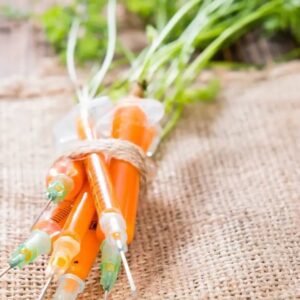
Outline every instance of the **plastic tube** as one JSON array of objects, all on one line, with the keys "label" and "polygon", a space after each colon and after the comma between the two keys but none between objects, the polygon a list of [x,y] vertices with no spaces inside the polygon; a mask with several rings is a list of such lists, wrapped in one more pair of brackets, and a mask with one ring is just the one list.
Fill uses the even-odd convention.
[{"label": "plastic tube", "polygon": [[91,194],[89,190],[88,184],[86,184],[78,197],[79,204],[74,208],[66,221],[61,233],[59,237],[55,242],[53,246],[53,251],[48,264],[46,272],[50,275],[60,275],[64,274],[71,264],[75,256],[80,252],[81,248],[81,244],[84,237],[85,236],[95,212],[95,208],[93,200]]},{"label": "plastic tube", "polygon": [[[155,140],[155,136],[157,135],[157,125],[163,114],[163,107],[154,100],[145,99],[133,96],[131,96],[119,102],[120,103],[114,113],[112,123],[111,136],[114,138],[129,141],[140,147],[146,152],[151,146]],[[138,170],[129,163],[112,158],[110,162],[110,171],[112,180],[115,190],[118,199],[124,216],[125,216],[127,223],[128,244],[132,241],[134,236],[136,216],[138,204],[140,185],[140,175]],[[126,178],[126,183],[123,179]]]},{"label": "plastic tube", "polygon": [[[112,119],[112,127],[111,137],[129,141],[141,147],[145,152],[152,146],[158,132],[157,125],[163,114],[163,107],[157,101],[148,99],[143,101],[142,98],[131,96],[121,102],[115,110]],[[129,163],[112,158],[110,162],[110,171],[116,194],[120,204],[121,210],[127,222],[127,226],[128,244],[133,240],[140,185],[140,176],[139,171]],[[120,267],[121,259],[120,253],[114,250],[108,243],[104,242],[102,247],[101,278],[101,283],[106,293],[110,292],[116,281]],[[110,121],[104,120],[104,129]],[[100,229],[97,234],[101,234]]]},{"label": "plastic tube", "polygon": [[88,275],[98,254],[100,245],[103,240],[104,236],[100,239],[97,238],[96,230],[97,224],[97,216],[95,215],[84,238],[82,242],[83,247],[81,247],[79,254],[75,257],[70,267],[65,275],[61,276],[58,288],[54,296],[54,300],[73,300],[77,299],[78,295],[83,291],[85,284],[84,282]]},{"label": "plastic tube", "polygon": [[[127,251],[127,243],[126,224],[123,217],[112,185],[108,168],[104,156],[101,154],[90,154],[84,161],[88,179],[93,195],[100,225],[105,237],[110,243],[115,245],[120,251]],[[93,123],[86,110],[82,110],[77,122],[77,131],[80,139],[92,140],[97,138]]]}]

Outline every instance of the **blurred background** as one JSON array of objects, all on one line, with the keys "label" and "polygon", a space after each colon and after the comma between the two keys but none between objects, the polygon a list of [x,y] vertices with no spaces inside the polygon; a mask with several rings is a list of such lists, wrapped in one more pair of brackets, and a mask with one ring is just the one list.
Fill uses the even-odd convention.
[{"label": "blurred background", "polygon": [[[106,43],[106,37],[105,0],[93,1],[83,1],[76,0],[60,1],[44,0],[40,1],[20,0],[0,0],[0,78],[12,75],[26,75],[45,66],[50,68],[54,66],[51,59],[55,58],[59,65],[64,63],[67,34],[74,14],[82,17],[83,23],[76,55],[77,60],[82,66],[100,58],[104,54]],[[226,44],[214,60],[225,66],[236,67],[245,67],[249,64],[253,64],[258,67],[278,61],[283,61],[299,57],[300,52],[298,47],[297,38],[299,29],[295,31],[297,23],[293,25],[294,29],[290,30],[289,25],[280,24],[284,17],[280,17],[279,20],[267,20],[265,24],[258,24],[241,34],[230,43]],[[129,0],[119,1],[118,10],[118,23],[119,37],[117,54],[119,64],[127,64],[130,56],[142,49],[156,32],[162,28],[178,8],[182,6],[185,1],[156,0],[150,1]],[[177,37],[194,16],[195,11],[185,17],[169,38],[171,40]],[[255,10],[260,1],[243,1],[250,11]],[[200,52],[209,40],[209,36],[206,41],[199,41],[197,47]],[[233,3],[242,1],[230,1],[226,0]]]}]

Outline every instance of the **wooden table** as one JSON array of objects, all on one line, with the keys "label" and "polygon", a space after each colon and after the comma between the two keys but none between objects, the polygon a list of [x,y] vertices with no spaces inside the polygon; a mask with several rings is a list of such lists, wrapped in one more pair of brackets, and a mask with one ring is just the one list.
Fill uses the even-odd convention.
[{"label": "wooden table", "polygon": [[[47,43],[46,43],[44,35],[42,31],[34,22],[9,20],[3,16],[0,15],[0,78],[12,76],[29,76],[39,65],[42,59],[49,56],[53,56],[53,52]],[[44,0],[40,1],[20,0],[0,0],[0,6],[8,5],[26,12],[27,11],[33,11],[38,12],[55,1]]]}]

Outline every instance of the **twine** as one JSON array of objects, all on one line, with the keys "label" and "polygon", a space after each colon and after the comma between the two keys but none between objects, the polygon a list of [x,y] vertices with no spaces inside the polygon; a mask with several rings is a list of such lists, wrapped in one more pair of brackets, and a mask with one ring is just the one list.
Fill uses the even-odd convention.
[{"label": "twine", "polygon": [[150,172],[151,167],[151,163],[150,159],[146,156],[145,152],[138,146],[128,141],[122,140],[121,139],[107,138],[108,139],[87,140],[77,141],[71,142],[66,144],[63,151],[57,159],[60,160],[65,158],[69,158],[75,160],[81,160],[85,159],[88,155],[98,153],[102,153],[108,155],[109,157],[124,161],[130,164],[138,170],[140,174],[140,179],[141,185],[144,189],[147,183],[147,179]]}]

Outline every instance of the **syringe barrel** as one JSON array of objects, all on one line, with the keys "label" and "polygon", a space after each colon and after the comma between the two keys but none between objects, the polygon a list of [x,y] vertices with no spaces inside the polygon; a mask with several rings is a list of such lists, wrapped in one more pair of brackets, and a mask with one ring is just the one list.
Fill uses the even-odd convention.
[{"label": "syringe barrel", "polygon": [[76,198],[75,204],[65,223],[60,235],[53,245],[53,251],[51,256],[49,262],[47,269],[47,273],[51,274],[52,273],[59,275],[63,274],[70,266],[75,256],[80,252],[81,246],[80,246],[88,229],[93,217],[96,213],[94,204],[89,188],[88,184],[86,183],[77,199]]},{"label": "syringe barrel", "polygon": [[[60,147],[64,147],[68,142],[80,139],[81,140],[90,140],[97,139],[97,136],[95,128],[97,123],[101,120],[103,116],[109,114],[113,108],[112,102],[106,97],[102,97],[89,102],[81,103],[78,105],[59,122],[54,131],[54,135],[56,139],[57,143]],[[102,214],[106,212],[112,212],[121,213],[120,207],[112,186],[109,171],[106,165],[105,157],[101,154],[90,154],[84,161],[85,168],[94,199],[97,213],[100,220]]]},{"label": "syringe barrel", "polygon": [[[56,145],[57,151],[60,152],[65,149],[66,145],[71,142],[78,140],[78,128],[77,124],[78,116],[79,118],[84,110],[92,120],[97,120],[107,113],[112,109],[112,103],[108,97],[101,97],[85,103],[80,103],[73,108],[62,120],[57,123],[53,131],[54,138]],[[82,161],[74,161],[67,158],[57,161],[49,171],[49,175],[47,178],[47,186],[51,183],[57,181],[57,176],[62,174],[69,178],[73,183],[73,189],[70,189],[70,184],[65,188],[68,190],[64,199],[70,199],[75,197],[80,191],[85,180],[85,175],[83,163]]]},{"label": "syringe barrel", "polygon": [[[139,171],[133,166],[131,164],[124,161],[117,160],[113,158],[110,163],[110,171],[115,191],[121,207],[121,209],[127,221],[128,242],[130,243],[133,239],[134,233],[136,214],[138,203],[138,199],[140,180]],[[111,137],[126,140],[140,146],[142,145],[147,127],[147,117],[139,107],[135,106],[126,106],[117,108],[114,114]],[[126,178],[126,183],[124,182],[124,178]]]},{"label": "syringe barrel", "polygon": [[120,212],[120,208],[112,185],[109,172],[103,156],[100,154],[92,154],[86,158],[85,162],[86,170],[87,175],[94,198],[96,208],[99,218],[103,212],[108,211],[113,211]]},{"label": "syringe barrel", "polygon": [[96,213],[82,242],[83,247],[81,247],[79,254],[75,257],[70,267],[66,273],[75,275],[83,280],[87,278],[90,271],[92,267],[99,252],[101,243],[104,240],[103,233],[99,240],[96,233],[97,224],[98,220],[97,219]]},{"label": "syringe barrel", "polygon": [[34,225],[33,230],[41,230],[47,233],[52,237],[53,237],[57,236],[60,232],[66,221],[72,209],[73,205],[73,200],[64,200],[59,204],[44,218],[40,220]]},{"label": "syringe barrel", "polygon": [[[124,140],[129,141],[140,147],[146,152],[154,141],[157,133],[157,126],[159,121],[163,114],[163,106],[154,100],[150,100],[133,97],[122,100],[115,110],[113,116],[111,130],[111,137]],[[127,222],[128,244],[132,241],[134,236],[136,216],[138,204],[140,185],[140,174],[138,170],[129,163],[113,158],[110,163],[110,172],[115,191],[120,204],[121,210]],[[126,178],[126,185],[124,182],[124,178]]]},{"label": "syringe barrel", "polygon": [[73,237],[80,242],[81,242],[86,233],[88,229],[92,219],[96,211],[94,203],[92,196],[88,183],[86,183],[80,193],[76,199],[75,204],[65,223],[61,233],[61,236],[65,235],[69,235]]},{"label": "syringe barrel", "polygon": [[[90,186],[94,197],[96,208],[99,218],[106,211],[113,211],[120,212],[120,208],[112,185],[110,176],[109,172],[104,156],[101,154],[91,154],[84,160],[87,175]],[[79,138],[83,140],[92,140],[97,138],[92,120],[90,120],[87,113],[82,113],[77,120],[77,130]]]}]

